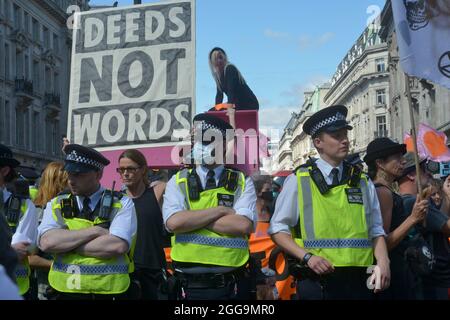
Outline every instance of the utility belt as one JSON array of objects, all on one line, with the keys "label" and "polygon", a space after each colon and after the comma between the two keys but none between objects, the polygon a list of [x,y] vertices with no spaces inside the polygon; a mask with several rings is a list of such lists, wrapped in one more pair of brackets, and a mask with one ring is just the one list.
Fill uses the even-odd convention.
[{"label": "utility belt", "polygon": [[287,259],[289,274],[293,276],[295,279],[300,280],[308,279],[315,280],[319,280],[322,278],[307,266],[302,265],[297,259],[290,257],[287,258]]},{"label": "utility belt", "polygon": [[182,288],[191,289],[223,288],[236,283],[247,274],[247,270],[244,266],[237,269],[227,273],[216,273],[191,274],[179,272],[175,272],[175,276],[177,280],[180,284]]}]

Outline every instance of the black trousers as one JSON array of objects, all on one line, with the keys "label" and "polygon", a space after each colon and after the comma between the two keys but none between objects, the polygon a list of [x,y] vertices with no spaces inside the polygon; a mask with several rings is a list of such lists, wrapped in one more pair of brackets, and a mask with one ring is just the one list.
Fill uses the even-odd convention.
[{"label": "black trousers", "polygon": [[137,268],[131,275],[131,280],[136,282],[140,289],[140,293],[138,299],[147,300],[158,300],[158,296],[159,288],[161,282],[162,276],[160,270],[156,270],[141,268]]},{"label": "black trousers", "polygon": [[335,268],[335,271],[331,274],[325,276],[314,278],[297,280],[297,298],[300,300],[371,300],[373,291],[369,290],[367,286],[367,280],[370,275],[366,273],[367,268],[351,267],[346,268]]}]

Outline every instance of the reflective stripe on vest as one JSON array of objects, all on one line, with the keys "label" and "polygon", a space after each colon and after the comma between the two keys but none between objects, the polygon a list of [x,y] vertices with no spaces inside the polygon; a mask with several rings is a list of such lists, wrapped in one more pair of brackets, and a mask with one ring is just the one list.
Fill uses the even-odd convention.
[{"label": "reflective stripe on vest", "polygon": [[28,259],[25,259],[25,260],[17,265],[15,270],[15,274],[18,288],[19,288],[19,295],[23,295],[28,292],[28,291],[30,287],[30,282],[29,277],[31,273],[31,270],[28,263]]},{"label": "reflective stripe on vest", "polygon": [[[243,265],[248,261],[249,253],[248,240],[244,237],[239,237],[228,235],[219,234],[205,228],[202,228],[188,233],[176,234],[172,237],[172,244],[171,257],[173,261],[204,264],[231,267],[239,267]],[[223,187],[208,190],[200,192],[200,200],[191,201],[189,198],[189,193],[187,181],[188,176],[191,171],[185,169],[177,173],[176,178],[176,182],[180,190],[184,195],[188,210],[202,210],[217,207],[218,205],[219,194],[229,195],[233,195],[235,202],[237,197],[236,193],[227,190]],[[245,177],[241,172],[239,178],[238,189],[245,190]]]},{"label": "reflective stripe on vest", "polygon": [[240,238],[221,238],[209,237],[196,234],[179,234],[175,236],[175,242],[180,243],[190,243],[210,246],[214,246],[228,248],[247,249],[249,248],[247,240]]},{"label": "reflective stripe on vest", "polygon": [[[107,259],[91,257],[81,255],[74,251],[61,254],[57,254],[51,267],[49,274],[49,282],[52,287],[58,291],[70,293],[101,294],[119,294],[125,292],[128,288],[130,284],[130,280],[129,273],[133,271],[133,266],[127,254]],[[67,199],[71,195],[62,195],[52,201],[52,217],[63,225],[67,225],[69,230],[79,230],[91,227],[104,221],[98,218],[92,221],[75,217],[66,219],[62,216],[60,203],[62,199]],[[122,207],[121,202],[115,198],[113,204],[110,221],[119,212]]]},{"label": "reflective stripe on vest", "polygon": [[75,266],[79,270],[80,274],[85,275],[100,275],[121,274],[128,274],[128,270],[129,266],[126,264],[104,265],[76,265],[76,266],[55,261],[52,266],[55,271],[57,271],[72,274]]},{"label": "reflective stripe on vest", "polygon": [[[372,256],[372,242],[369,238],[368,231],[371,225],[371,213],[368,196],[368,187],[366,178],[360,178],[360,185],[363,202],[363,205],[359,203],[350,203],[348,200],[342,201],[342,192],[345,192],[346,186],[343,185],[333,188],[335,194],[330,193],[326,195],[321,194],[310,177],[308,168],[300,168],[297,174],[298,184],[299,214],[301,230],[301,239],[295,239],[299,244],[312,252],[329,260],[335,260],[330,262],[337,266],[365,266],[371,264]],[[331,231],[332,235],[339,236],[327,238],[327,230],[331,230],[329,223],[333,223],[333,219],[338,222],[342,222],[342,229],[335,229]],[[352,217],[360,217],[355,222],[354,227],[348,228],[351,222]],[[331,199],[336,199],[337,203],[336,209],[332,208],[330,204]],[[314,209],[314,203],[324,210],[326,210],[326,214],[323,212],[314,212],[319,208]],[[342,221],[338,220],[338,214],[342,215]],[[350,235],[358,235],[361,237],[353,237]],[[316,221],[320,217],[320,222]],[[342,237],[338,234],[342,232]],[[342,213],[338,209],[343,210]],[[318,232],[321,236],[317,236]]]},{"label": "reflective stripe on vest", "polygon": [[[19,295],[23,295],[28,292],[30,286],[30,282],[29,277],[31,273],[31,270],[29,265],[28,258],[26,258],[16,266],[15,270],[15,274],[18,288],[19,288]],[[7,222],[10,228],[15,230],[19,224],[21,220],[25,218],[25,215],[28,209],[27,200],[21,200],[21,213],[18,224]]]}]

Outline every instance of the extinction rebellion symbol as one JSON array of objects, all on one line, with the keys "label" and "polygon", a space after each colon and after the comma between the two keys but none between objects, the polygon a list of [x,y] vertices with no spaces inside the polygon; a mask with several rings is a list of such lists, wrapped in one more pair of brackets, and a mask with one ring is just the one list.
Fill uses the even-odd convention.
[{"label": "extinction rebellion symbol", "polygon": [[445,53],[440,57],[438,67],[441,73],[445,76],[449,78],[450,78],[450,51],[449,51]]}]

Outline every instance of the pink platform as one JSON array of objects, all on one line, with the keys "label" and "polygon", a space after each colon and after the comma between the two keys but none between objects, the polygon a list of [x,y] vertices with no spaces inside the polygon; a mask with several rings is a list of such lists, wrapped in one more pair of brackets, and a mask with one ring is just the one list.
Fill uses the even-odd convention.
[{"label": "pink platform", "polygon": [[[245,156],[235,150],[235,164],[239,159],[242,164],[232,165],[250,175],[259,169],[259,139],[258,112],[250,110],[248,111],[236,111],[236,127],[245,131],[249,129],[254,129],[254,132],[248,132],[242,136],[237,137],[236,145],[245,143]],[[180,162],[176,163],[171,160],[171,156],[172,152],[180,153],[180,149],[176,150],[171,146],[167,147],[156,147],[138,148],[145,156],[150,168],[169,169],[176,169],[181,168]],[[120,155],[126,148],[121,150],[107,151],[101,153],[110,160],[111,164],[104,169],[104,174],[101,182],[104,187],[110,188],[114,180],[116,183],[116,191],[121,185],[120,175],[115,172],[118,165],[118,159]],[[216,111],[214,112],[207,112],[228,121],[225,111]]]}]

